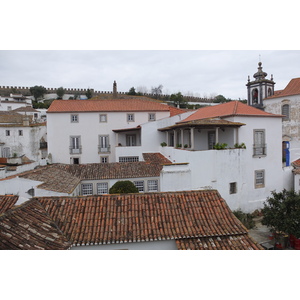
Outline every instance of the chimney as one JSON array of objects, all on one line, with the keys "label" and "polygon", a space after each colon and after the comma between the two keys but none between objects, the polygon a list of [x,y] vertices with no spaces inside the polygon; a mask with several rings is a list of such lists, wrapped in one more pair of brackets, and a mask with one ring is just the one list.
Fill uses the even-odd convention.
[{"label": "chimney", "polygon": [[117,98],[117,85],[116,81],[114,81],[113,86],[113,98]]},{"label": "chimney", "polygon": [[29,126],[29,118],[26,114],[23,119],[23,126]]}]

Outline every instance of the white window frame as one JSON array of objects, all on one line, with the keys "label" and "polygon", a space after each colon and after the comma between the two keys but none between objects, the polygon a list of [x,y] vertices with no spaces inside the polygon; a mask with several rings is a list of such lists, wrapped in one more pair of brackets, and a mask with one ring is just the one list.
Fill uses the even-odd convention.
[{"label": "white window frame", "polygon": [[124,157],[119,157],[119,161],[120,163],[125,162],[139,162],[139,156],[122,156]]},{"label": "white window frame", "polygon": [[136,187],[140,193],[143,193],[144,191],[144,181],[140,180],[139,181],[135,181],[133,182]]},{"label": "white window frame", "polygon": [[109,193],[109,189],[108,182],[99,182],[101,183],[97,183],[97,194],[99,195],[103,194],[107,194]]},{"label": "white window frame", "polygon": [[71,114],[71,123],[79,123],[79,115],[77,114]]},{"label": "white window frame", "polygon": [[70,153],[73,154],[81,154],[81,137],[79,136],[70,136]]},{"label": "white window frame", "polygon": [[156,121],[156,113],[149,113],[148,116],[148,121]]},{"label": "white window frame", "polygon": [[109,163],[109,156],[101,156],[100,159],[100,163]]},{"label": "white window frame", "polygon": [[148,188],[148,192],[158,192],[158,180],[148,180],[147,184]]},{"label": "white window frame", "polygon": [[254,177],[255,182],[255,186],[256,190],[258,188],[264,188],[265,186],[265,170],[255,170],[255,179]]},{"label": "white window frame", "polygon": [[127,113],[127,122],[134,122],[134,120],[135,118],[133,113],[129,113],[128,115]]},{"label": "white window frame", "polygon": [[6,136],[12,136],[10,135],[11,131],[10,130],[6,130]]},{"label": "white window frame", "polygon": [[107,114],[100,114],[99,117],[99,122],[102,123],[107,123]]},{"label": "white window frame", "polygon": [[92,195],[93,195],[93,184],[91,183],[83,183],[85,184],[81,184],[81,192],[83,196]]},{"label": "white window frame", "polygon": [[98,138],[99,143],[98,146],[98,152],[101,153],[108,153],[110,152],[109,135],[99,135]]},{"label": "white window frame", "polygon": [[266,151],[266,138],[265,129],[254,129],[253,132],[253,141],[254,139],[253,148],[253,157],[257,157],[266,156],[267,152]]}]

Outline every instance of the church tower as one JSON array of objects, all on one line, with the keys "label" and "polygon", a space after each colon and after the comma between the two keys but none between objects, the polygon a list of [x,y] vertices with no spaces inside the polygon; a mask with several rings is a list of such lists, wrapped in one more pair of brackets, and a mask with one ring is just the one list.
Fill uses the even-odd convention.
[{"label": "church tower", "polygon": [[263,99],[272,96],[274,93],[274,87],[275,83],[273,80],[273,75],[271,75],[271,79],[267,79],[267,73],[262,71],[262,64],[260,61],[258,64],[258,70],[253,76],[255,80],[251,81],[250,80],[250,76],[248,76],[248,83],[246,84],[247,88],[247,98],[248,96],[247,104],[254,107],[261,109],[264,109],[263,104]]}]

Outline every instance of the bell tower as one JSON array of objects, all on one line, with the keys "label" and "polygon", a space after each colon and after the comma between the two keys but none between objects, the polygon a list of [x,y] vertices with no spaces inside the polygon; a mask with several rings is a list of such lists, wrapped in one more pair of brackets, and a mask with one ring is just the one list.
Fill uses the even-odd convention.
[{"label": "bell tower", "polygon": [[262,71],[262,64],[260,61],[258,64],[258,71],[253,75],[254,79],[253,81],[250,81],[250,76],[248,76],[248,83],[246,84],[247,88],[247,105],[252,106],[260,109],[264,109],[263,104],[263,99],[272,96],[274,93],[274,87],[275,83],[273,80],[273,75],[271,75],[271,79],[267,79],[267,73]]}]

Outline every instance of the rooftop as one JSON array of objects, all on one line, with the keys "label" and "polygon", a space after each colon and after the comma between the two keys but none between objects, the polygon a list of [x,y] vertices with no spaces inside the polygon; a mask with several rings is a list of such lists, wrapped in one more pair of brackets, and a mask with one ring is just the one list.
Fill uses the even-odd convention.
[{"label": "rooftop", "polygon": [[282,117],[281,115],[277,115],[265,112],[261,110],[247,105],[239,101],[231,101],[226,103],[214,106],[210,106],[198,109],[195,113],[191,115],[182,121],[177,123],[178,124],[197,120],[221,117],[238,116],[244,116],[267,117]]},{"label": "rooftop", "polygon": [[291,80],[286,87],[282,90],[275,91],[274,95],[271,96],[266,98],[265,100],[272,99],[276,98],[289,96],[296,95],[300,94],[300,78],[293,78],[295,79],[291,79]]},{"label": "rooftop", "polygon": [[70,248],[71,244],[53,221],[49,215],[38,201],[34,200],[30,200],[21,205],[7,211],[0,216],[0,250],[61,250]]},{"label": "rooftop", "polygon": [[54,100],[46,113],[53,113],[76,112],[127,112],[150,111],[170,111],[170,106],[156,102],[147,100],[135,99],[113,99],[109,100]]},{"label": "rooftop", "polygon": [[0,195],[0,215],[13,207],[18,200],[18,196],[14,195]]}]

